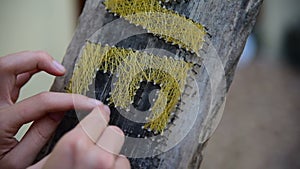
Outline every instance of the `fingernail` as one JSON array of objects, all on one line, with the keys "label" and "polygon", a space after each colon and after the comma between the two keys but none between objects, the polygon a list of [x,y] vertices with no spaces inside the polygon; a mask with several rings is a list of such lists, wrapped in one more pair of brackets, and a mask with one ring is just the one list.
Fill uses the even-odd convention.
[{"label": "fingernail", "polygon": [[110,109],[106,104],[105,106],[104,104],[103,109],[110,114]]},{"label": "fingernail", "polygon": [[61,72],[65,72],[66,70],[63,65],[62,65],[58,62],[55,60],[53,60],[53,64],[55,68]]},{"label": "fingernail", "polygon": [[124,143],[125,138],[123,132],[121,133],[120,129],[116,129],[118,128],[115,126],[108,126],[103,132],[101,136],[97,142],[97,145],[101,147],[103,149],[109,152],[117,155],[120,153],[122,146]]},{"label": "fingernail", "polygon": [[112,126],[112,127],[114,130],[115,131],[123,135],[124,135],[124,133],[120,128],[116,126]]},{"label": "fingernail", "polygon": [[127,158],[125,155],[121,154],[118,156],[122,158]]},{"label": "fingernail", "polygon": [[101,111],[103,115],[104,115],[106,120],[109,121],[110,117],[110,110],[108,106],[104,105],[102,107],[104,111]]}]

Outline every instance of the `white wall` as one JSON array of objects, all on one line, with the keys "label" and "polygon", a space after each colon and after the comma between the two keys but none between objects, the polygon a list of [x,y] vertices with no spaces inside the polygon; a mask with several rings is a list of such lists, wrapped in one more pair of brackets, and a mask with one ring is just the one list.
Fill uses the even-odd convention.
[{"label": "white wall", "polygon": [[[1,0],[0,7],[0,56],[24,50],[44,50],[46,51],[59,61],[61,61],[68,45],[71,40],[76,20],[76,7],[75,0],[5,0]],[[49,90],[54,78],[44,73],[39,73],[38,75],[34,76],[30,82],[21,90],[20,100],[43,91]]]},{"label": "white wall", "polygon": [[261,34],[263,41],[263,49],[265,53],[273,57],[282,57],[282,51],[281,51],[283,43],[283,39],[285,31],[291,26],[295,24],[299,24],[300,20],[300,12],[299,8],[300,2],[299,0],[265,0],[261,13],[260,22],[259,22],[261,29]]}]

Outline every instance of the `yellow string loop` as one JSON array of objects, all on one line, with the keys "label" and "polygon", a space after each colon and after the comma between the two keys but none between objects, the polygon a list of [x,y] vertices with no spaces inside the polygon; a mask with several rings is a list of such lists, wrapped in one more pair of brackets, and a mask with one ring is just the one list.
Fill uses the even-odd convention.
[{"label": "yellow string loop", "polygon": [[183,48],[189,51],[196,52],[199,56],[199,51],[203,45],[205,35],[207,34],[205,29],[202,25],[184,17],[172,11],[166,9],[161,6],[158,0],[105,0],[104,4],[108,10],[122,17],[135,25],[139,25],[155,35],[159,36],[164,39],[168,42]]},{"label": "yellow string loop", "polygon": [[181,60],[176,60],[172,58],[162,57],[156,56],[152,54],[121,48],[106,46],[87,42],[84,48],[80,59],[74,71],[70,86],[71,92],[85,95],[95,75],[98,70],[118,75],[117,81],[113,87],[111,95],[109,99],[112,104],[126,110],[134,100],[135,93],[139,87],[141,81],[152,82],[161,86],[159,94],[152,108],[148,123],[146,123],[145,127],[162,133],[166,126],[171,113],[174,109],[184,89],[188,72],[193,65]]}]

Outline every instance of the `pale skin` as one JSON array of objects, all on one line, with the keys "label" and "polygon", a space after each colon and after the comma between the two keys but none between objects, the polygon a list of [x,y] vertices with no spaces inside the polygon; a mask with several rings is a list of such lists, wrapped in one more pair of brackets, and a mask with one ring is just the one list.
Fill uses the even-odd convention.
[{"label": "pale skin", "polygon": [[[55,76],[61,76],[65,74],[65,68],[56,61],[48,54],[42,51],[31,52],[27,51],[0,57],[0,154],[0,169],[12,168],[15,169],[24,168],[39,169],[43,168],[48,169],[55,169],[59,168],[70,169],[115,169],[120,168],[125,169],[129,169],[130,165],[127,158],[119,154],[124,141],[124,134],[117,126],[108,126],[110,111],[108,107],[99,101],[80,95],[62,93],[44,92],[21,101],[17,102],[20,90],[24,84],[26,84],[34,74],[43,71]],[[75,128],[63,136],[49,155],[34,165],[31,164],[40,150],[51,136],[62,119],[64,112],[75,108],[78,110],[82,110],[90,112]],[[14,136],[22,125],[32,121],[34,122],[21,141],[17,141]]]}]

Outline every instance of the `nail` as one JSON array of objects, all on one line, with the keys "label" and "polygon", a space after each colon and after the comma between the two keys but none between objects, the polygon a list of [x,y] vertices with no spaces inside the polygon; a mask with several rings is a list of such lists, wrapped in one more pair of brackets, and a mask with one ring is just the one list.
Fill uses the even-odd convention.
[{"label": "nail", "polygon": [[108,126],[110,127],[106,127],[101,136],[97,142],[97,145],[101,147],[103,149],[109,152],[117,155],[120,153],[122,146],[124,143],[125,138],[123,132],[115,126]]},{"label": "nail", "polygon": [[105,106],[104,104],[103,109],[110,114],[110,109],[106,104]]},{"label": "nail", "polygon": [[104,105],[103,104],[102,110],[102,112],[100,108],[100,112],[106,117],[104,117],[107,122],[109,121],[110,117],[110,111],[108,106]]},{"label": "nail", "polygon": [[125,155],[121,154],[120,153],[119,157],[124,158],[128,159],[127,158]]},{"label": "nail", "polygon": [[55,68],[61,72],[65,72],[66,70],[63,65],[62,65],[58,62],[55,60],[53,60],[53,64]]},{"label": "nail", "polygon": [[114,130],[115,131],[123,135],[124,135],[124,133],[120,128],[116,126],[112,126],[112,127]]}]

